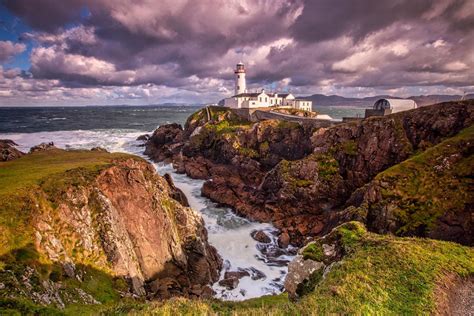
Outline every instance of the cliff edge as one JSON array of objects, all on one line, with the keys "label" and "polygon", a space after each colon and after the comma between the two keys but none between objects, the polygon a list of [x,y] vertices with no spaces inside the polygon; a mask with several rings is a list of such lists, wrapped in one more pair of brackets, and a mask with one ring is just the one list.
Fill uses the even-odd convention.
[{"label": "cliff edge", "polygon": [[[243,120],[227,108],[209,107],[210,116],[202,109],[190,117],[183,128],[177,124],[163,126],[156,130],[146,145],[146,153],[154,160],[172,162],[177,170],[195,178],[206,179],[202,193],[216,202],[233,207],[237,213],[258,221],[271,222],[281,230],[280,240],[282,244],[292,243],[302,245],[306,237],[322,235],[343,222],[356,219],[368,223],[369,229],[375,229],[373,216],[382,212],[354,212],[345,208],[362,203],[362,194],[359,190],[386,170],[422,153],[471,126],[474,121],[474,99],[460,102],[447,102],[382,117],[375,117],[320,129],[304,124],[270,120],[254,123]],[[471,193],[456,208],[449,211],[453,218],[447,222],[454,224],[464,220],[468,222],[461,233],[428,233],[426,229],[399,230],[398,228],[376,230],[404,235],[427,236],[470,244],[473,240],[459,236],[472,230],[472,216],[464,217],[472,211],[473,200]],[[439,189],[436,196],[417,196],[422,199],[432,198],[440,200],[448,198]],[[464,170],[464,178],[472,177],[472,165]],[[472,151],[463,151],[462,156],[472,160]],[[445,210],[441,208],[434,212],[441,215]],[[396,181],[391,181],[390,186],[397,187]],[[442,153],[439,159],[448,158]],[[450,173],[455,178],[460,174]],[[379,216],[379,222],[385,220]],[[441,204],[433,204],[435,208]]]},{"label": "cliff edge", "polygon": [[166,298],[175,295],[210,297],[212,290],[207,286],[218,279],[221,261],[215,249],[207,243],[207,233],[200,215],[174,198],[176,189],[155,172],[154,167],[141,158],[123,154],[112,154],[101,151],[67,151],[54,149],[32,153],[15,160],[0,163],[0,298],[5,301],[30,301],[41,304],[52,304],[62,308],[71,304],[85,304],[106,303],[125,296]]}]

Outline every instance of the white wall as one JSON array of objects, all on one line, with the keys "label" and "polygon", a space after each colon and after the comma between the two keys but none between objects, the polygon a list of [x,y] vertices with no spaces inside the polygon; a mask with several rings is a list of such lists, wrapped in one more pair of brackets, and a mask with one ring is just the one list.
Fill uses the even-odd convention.
[{"label": "white wall", "polygon": [[235,94],[245,93],[246,91],[246,77],[245,79],[246,74],[244,73],[236,73],[235,86]]}]

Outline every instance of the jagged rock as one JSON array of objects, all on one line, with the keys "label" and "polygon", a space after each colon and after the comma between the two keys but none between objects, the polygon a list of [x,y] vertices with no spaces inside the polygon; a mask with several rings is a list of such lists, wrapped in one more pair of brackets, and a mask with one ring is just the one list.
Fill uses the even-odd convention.
[{"label": "jagged rock", "polygon": [[381,172],[376,178],[363,187],[357,190],[349,200],[345,212],[351,213],[353,218],[362,213],[369,230],[379,233],[389,233],[405,236],[418,236],[453,241],[463,244],[474,245],[474,220],[473,213],[474,197],[471,193],[472,189],[471,180],[474,175],[471,161],[474,150],[474,126],[464,130],[462,134],[448,139],[411,159],[405,161],[385,172]]},{"label": "jagged rock", "polygon": [[264,231],[260,230],[256,230],[251,232],[251,237],[255,240],[261,243],[270,243],[271,241],[271,239]]},{"label": "jagged rock", "polygon": [[1,139],[0,140],[0,161],[7,161],[16,159],[24,155],[25,154],[14,147],[19,145],[17,144],[11,140]]},{"label": "jagged rock", "polygon": [[200,298],[203,299],[210,299],[216,294],[214,290],[209,286],[203,286],[201,290]]},{"label": "jagged rock", "polygon": [[146,147],[145,154],[149,156],[157,161],[167,161],[173,158],[173,156],[178,154],[181,148],[180,142],[182,141],[183,134],[183,130],[181,125],[175,123],[171,124],[163,125],[154,131],[154,133],[148,139],[145,145]]},{"label": "jagged rock", "polygon": [[[346,252],[343,242],[343,237],[336,227],[330,233],[307,244],[299,250],[297,256],[292,260],[288,266],[288,273],[285,280],[284,286],[290,298],[294,300],[314,290],[314,288],[325,276],[334,265],[342,260]],[[351,222],[343,225],[344,229],[352,231],[353,236],[361,236],[366,233],[366,229],[362,224],[355,222]]]},{"label": "jagged rock", "polygon": [[74,263],[70,262],[66,262],[63,264],[63,268],[66,275],[70,278],[75,278],[75,267]]},{"label": "jagged rock", "polygon": [[[346,209],[353,193],[372,180],[377,174],[438,143],[447,137],[451,137],[474,123],[474,101],[469,100],[462,102],[449,102],[385,116],[346,123],[327,128],[314,129],[310,126],[270,120],[253,124],[236,117],[229,109],[211,107],[212,117],[208,118],[205,111],[199,111],[189,118],[183,131],[172,132],[176,128],[163,128],[158,134],[172,135],[164,141],[157,142],[160,154],[147,153],[155,160],[172,160],[178,171],[195,178],[206,179],[202,189],[203,195],[220,204],[230,206],[239,214],[258,221],[270,222],[286,233],[280,239],[282,245],[288,244],[303,245],[307,237],[325,234],[342,222],[355,219],[365,221],[368,213],[362,210]],[[464,230],[448,234],[464,234]]]},{"label": "jagged rock", "polygon": [[58,149],[56,148],[53,142],[48,142],[50,143],[42,143],[38,145],[31,147],[29,152],[31,153],[43,151],[54,149]]},{"label": "jagged rock", "polygon": [[149,134],[146,134],[138,136],[136,140],[139,141],[147,141],[150,137],[150,135]]},{"label": "jagged rock", "polygon": [[174,184],[172,177],[167,173],[163,176],[167,182],[170,188],[170,196],[174,199],[179,202],[184,206],[188,207],[190,206],[187,198],[183,191],[176,187]]}]

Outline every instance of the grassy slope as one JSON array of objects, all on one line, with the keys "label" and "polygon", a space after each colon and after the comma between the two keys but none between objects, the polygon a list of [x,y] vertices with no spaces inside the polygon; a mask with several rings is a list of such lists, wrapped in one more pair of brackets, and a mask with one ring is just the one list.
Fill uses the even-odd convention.
[{"label": "grassy slope", "polygon": [[316,287],[313,292],[296,302],[290,302],[285,294],[254,299],[242,302],[201,301],[197,300],[175,299],[164,302],[142,303],[125,301],[112,305],[91,306],[82,310],[74,306],[64,311],[67,315],[81,312],[87,314],[103,313],[113,315],[121,314],[188,315],[205,315],[209,314],[232,315],[283,315],[336,314],[425,315],[434,313],[438,285],[442,284],[449,275],[468,277],[474,275],[474,252],[472,248],[461,246],[455,243],[415,238],[405,238],[369,233],[359,223],[349,223],[338,228],[336,232],[342,236],[343,245],[348,254],[339,264],[335,265],[327,276]]},{"label": "grassy slope", "polygon": [[[65,151],[60,149],[30,154],[16,160],[5,162],[0,162],[0,256],[14,249],[23,247],[32,241],[30,233],[30,223],[38,209],[44,209],[49,202],[43,199],[39,193],[52,185],[56,188],[65,184],[79,185],[78,181],[90,179],[94,175],[117,159],[132,157],[131,155],[88,151]],[[51,179],[56,180],[51,184]]]},{"label": "grassy slope", "polygon": [[[55,212],[54,194],[59,194],[65,187],[84,185],[93,180],[99,172],[117,160],[133,157],[140,158],[125,154],[114,154],[96,151],[66,151],[57,149],[28,155],[16,160],[5,162],[0,162],[0,281],[6,288],[0,288],[0,314],[16,311],[22,314],[33,313],[41,313],[50,314],[55,311],[54,307],[41,307],[34,304],[28,299],[17,295],[23,291],[42,291],[42,282],[49,280],[60,282],[63,286],[61,291],[73,299],[78,293],[73,289],[81,288],[100,302],[113,302],[120,299],[116,289],[126,289],[122,279],[116,279],[104,272],[87,265],[76,264],[76,271],[82,271],[84,277],[82,282],[64,276],[62,265],[50,261],[37,251],[33,245],[34,241],[34,232],[32,224],[37,216],[41,216],[45,212]],[[32,289],[24,288],[23,284],[16,283],[15,279],[21,279],[26,272],[26,267],[31,267],[35,271],[30,279]],[[81,305],[79,309],[84,311],[89,310]],[[14,299],[9,298],[15,292]]]},{"label": "grassy slope", "polygon": [[134,314],[146,314],[151,313],[159,315],[180,314],[190,314],[197,315],[208,314],[257,315],[297,315],[320,314],[367,314],[396,315],[405,314],[416,315],[433,313],[436,308],[437,287],[450,275],[456,275],[462,277],[471,277],[474,273],[474,252],[472,248],[461,246],[455,243],[415,238],[405,238],[369,233],[358,223],[348,223],[338,228],[335,233],[340,234],[343,245],[348,254],[339,264],[335,265],[322,282],[317,285],[313,292],[296,302],[290,302],[284,294],[277,296],[259,298],[237,303],[212,301],[212,302],[179,299],[166,302],[137,305],[121,304],[105,311],[112,314],[130,312]]},{"label": "grassy slope", "polygon": [[[100,312],[112,314],[134,313],[138,314],[149,313],[168,315],[173,314],[265,314],[284,315],[341,313],[346,314],[428,314],[434,312],[437,285],[442,284],[448,275],[466,277],[474,275],[474,249],[453,243],[425,239],[384,236],[366,232],[359,224],[347,224],[336,230],[341,236],[348,254],[341,263],[335,266],[327,276],[312,292],[296,302],[290,302],[284,294],[277,296],[260,298],[238,303],[211,301],[192,301],[184,299],[177,299],[161,303],[141,303],[134,301],[122,301],[117,304],[115,299],[104,299],[108,304],[96,306],[70,306],[64,311],[40,307],[29,302],[0,300],[0,309],[9,307],[24,314],[28,313],[49,314],[53,312],[71,314],[96,314]],[[3,235],[6,228],[12,236],[23,235],[22,226],[28,227],[28,207],[22,210],[14,207],[18,197],[26,197],[48,184],[47,178],[61,179],[71,169],[82,167],[80,174],[88,176],[97,172],[113,160],[125,156],[120,154],[109,154],[97,152],[66,152],[60,151],[53,156],[47,153],[39,153],[10,162],[0,163],[0,227]],[[17,248],[25,243],[24,239],[20,244],[8,243],[9,247]],[[86,285],[92,288],[98,285],[96,280]],[[5,266],[5,261],[0,266],[0,272]],[[104,282],[110,282],[109,278],[105,276]],[[467,135],[465,130],[460,137]],[[31,260],[28,256],[20,258]],[[9,249],[3,248],[3,253]]]},{"label": "grassy slope", "polygon": [[391,208],[394,215],[401,224],[397,234],[413,233],[421,228],[429,231],[436,224],[439,217],[449,211],[454,213],[465,210],[468,206],[474,204],[474,198],[472,191],[474,184],[473,174],[474,158],[472,151],[474,147],[474,125],[463,130],[457,135],[448,139],[405,161],[386,170],[378,175],[374,180],[382,189],[382,201],[369,207],[374,208],[381,208],[389,204],[396,206]]}]

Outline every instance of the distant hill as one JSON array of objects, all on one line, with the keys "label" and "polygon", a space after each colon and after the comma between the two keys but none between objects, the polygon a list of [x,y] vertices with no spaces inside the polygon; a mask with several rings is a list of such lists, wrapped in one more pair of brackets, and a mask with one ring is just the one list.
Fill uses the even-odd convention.
[{"label": "distant hill", "polygon": [[[360,98],[348,98],[336,95],[331,95],[315,94],[310,96],[302,97],[304,99],[313,101],[313,105],[320,106],[354,106],[367,108],[372,106],[378,99],[384,98],[401,99],[400,97],[396,97],[387,95],[379,95],[370,97]],[[419,96],[413,96],[406,98],[414,100],[419,106],[424,106],[436,103],[459,100],[463,97],[460,95],[423,95]],[[465,99],[474,99],[474,94],[469,94],[465,96]]]}]

